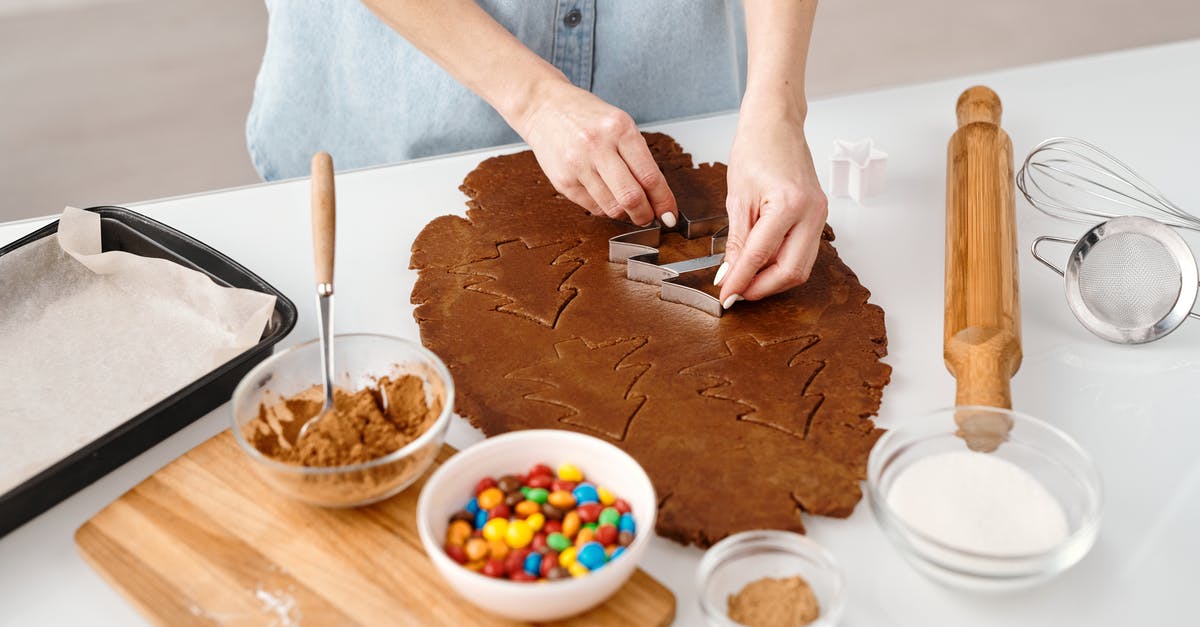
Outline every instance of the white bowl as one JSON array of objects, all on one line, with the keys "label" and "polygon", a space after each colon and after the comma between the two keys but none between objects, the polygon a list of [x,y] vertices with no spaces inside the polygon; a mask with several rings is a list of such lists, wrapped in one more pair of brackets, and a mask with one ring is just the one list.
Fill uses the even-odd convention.
[{"label": "white bowl", "polygon": [[[425,549],[439,573],[464,598],[483,609],[513,620],[537,622],[558,620],[587,611],[612,596],[633,574],[654,533],[657,510],[657,499],[651,481],[639,464],[624,451],[598,438],[563,430],[524,430],[493,437],[457,453],[439,467],[428,480],[420,494],[417,511],[418,530]],[[443,548],[449,518],[471,498],[475,485],[481,477],[523,473],[537,463],[544,463],[553,468],[562,463],[572,463],[580,468],[589,482],[605,487],[629,503],[637,526],[635,539],[621,556],[586,576],[539,583],[519,582],[491,578],[469,570],[448,557]]]}]

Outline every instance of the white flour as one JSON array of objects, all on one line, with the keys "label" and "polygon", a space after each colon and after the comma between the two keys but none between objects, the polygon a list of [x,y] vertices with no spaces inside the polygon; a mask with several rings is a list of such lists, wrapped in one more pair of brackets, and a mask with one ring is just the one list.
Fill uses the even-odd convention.
[{"label": "white flour", "polygon": [[1057,546],[1068,534],[1068,523],[1061,505],[1035,477],[1015,464],[992,454],[964,451],[956,451],[929,456],[904,469],[895,480],[888,494],[888,505],[908,526],[948,545],[972,552],[995,555],[1017,555],[1041,552]]},{"label": "white flour", "polygon": [[270,591],[264,588],[261,582],[256,585],[255,596],[262,604],[261,608],[262,612],[273,616],[269,627],[289,627],[300,624],[301,614],[295,599],[290,593],[280,590]]}]

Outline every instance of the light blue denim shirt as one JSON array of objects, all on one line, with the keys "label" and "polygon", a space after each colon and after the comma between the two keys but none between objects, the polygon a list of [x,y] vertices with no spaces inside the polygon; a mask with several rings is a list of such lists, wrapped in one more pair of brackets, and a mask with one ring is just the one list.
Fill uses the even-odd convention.
[{"label": "light blue denim shirt", "polygon": [[[270,17],[267,43],[246,128],[250,156],[261,177],[268,180],[306,175],[312,153],[329,150],[341,170],[521,141],[498,114],[355,0],[266,0]],[[745,49],[741,1],[735,0],[480,0],[478,4],[535,52],[556,66],[576,85],[625,110],[640,123],[737,108],[744,85]]]}]

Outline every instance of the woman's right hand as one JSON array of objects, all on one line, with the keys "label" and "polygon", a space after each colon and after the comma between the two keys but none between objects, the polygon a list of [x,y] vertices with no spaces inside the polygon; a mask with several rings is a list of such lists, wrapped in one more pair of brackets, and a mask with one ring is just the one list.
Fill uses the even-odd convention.
[{"label": "woman's right hand", "polygon": [[604,215],[614,219],[627,219],[638,225],[649,225],[656,217],[669,228],[676,225],[676,201],[644,138],[629,115],[589,92],[564,81],[555,81],[541,88],[538,97],[519,120],[511,120],[513,127],[532,148],[539,164],[557,191],[595,215]]}]

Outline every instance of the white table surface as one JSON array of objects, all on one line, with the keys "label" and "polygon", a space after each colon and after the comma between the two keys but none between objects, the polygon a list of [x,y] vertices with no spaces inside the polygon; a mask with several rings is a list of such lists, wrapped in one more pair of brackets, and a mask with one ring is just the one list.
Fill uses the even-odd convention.
[{"label": "white table surface", "polygon": [[[834,552],[847,573],[850,594],[844,625],[1176,625],[1193,620],[1200,570],[1200,422],[1200,322],[1193,321],[1158,343],[1134,348],[1108,344],[1080,328],[1065,306],[1061,279],[1028,256],[1028,245],[1037,234],[1079,235],[1084,227],[1047,219],[1019,199],[1018,212],[1025,361],[1013,383],[1016,408],[1050,421],[1072,434],[1097,461],[1105,482],[1104,520],[1097,546],[1076,568],[1040,588],[1000,597],[976,596],[940,587],[922,578],[899,557],[879,530],[865,501],[848,520],[808,517],[809,534]],[[984,82],[1000,94],[1018,162],[1041,138],[1073,134],[1101,144],[1134,166],[1179,204],[1200,213],[1195,146],[1200,138],[1200,44],[1199,40],[812,102],[807,132],[822,170],[833,139],[871,137],[889,154],[887,192],[859,208],[846,199],[832,199],[830,215],[840,253],[885,310],[893,378],[884,394],[879,423],[885,428],[913,414],[952,403],[954,383],[941,362],[945,145],[955,128],[954,101],[966,86]],[[410,243],[427,221],[440,214],[464,212],[459,182],[483,157],[517,149],[509,147],[339,175],[338,332],[380,332],[418,338],[408,297],[416,274],[408,269]],[[0,540],[0,625],[138,624],[138,613],[82,561],[73,544],[73,533],[85,520],[150,474],[229,425],[225,405]],[[281,347],[315,336],[306,179],[130,205],[231,255],[290,296],[301,310],[298,325]],[[656,538],[643,566],[675,592],[679,626],[701,623],[692,579],[701,551]],[[736,120],[730,114],[651,126],[671,134],[700,161],[725,160]],[[12,241],[47,220],[0,224],[0,242]],[[482,437],[457,418],[448,441],[461,448]]]}]

